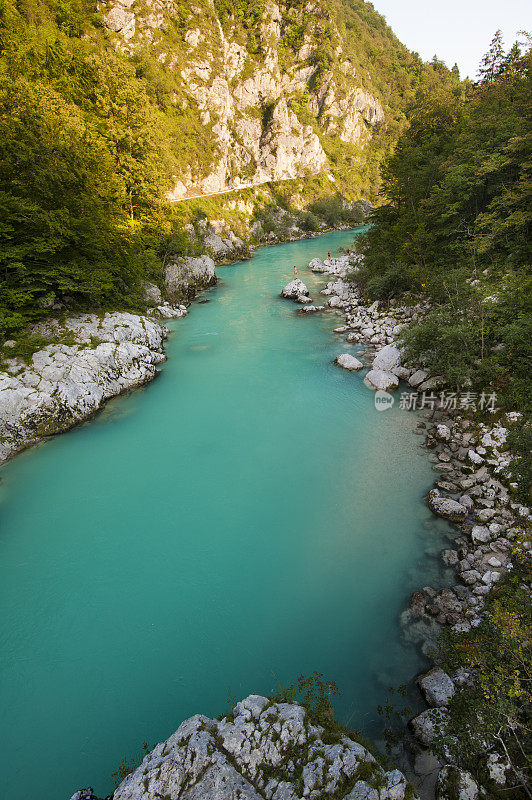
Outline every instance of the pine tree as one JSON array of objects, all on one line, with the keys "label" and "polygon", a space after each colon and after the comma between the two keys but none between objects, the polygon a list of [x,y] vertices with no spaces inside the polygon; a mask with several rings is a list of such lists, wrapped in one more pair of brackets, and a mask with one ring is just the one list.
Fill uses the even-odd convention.
[{"label": "pine tree", "polygon": [[478,73],[480,77],[480,83],[484,84],[492,82],[500,75],[504,65],[505,57],[502,34],[501,30],[497,30],[490,44],[490,48],[482,60]]}]

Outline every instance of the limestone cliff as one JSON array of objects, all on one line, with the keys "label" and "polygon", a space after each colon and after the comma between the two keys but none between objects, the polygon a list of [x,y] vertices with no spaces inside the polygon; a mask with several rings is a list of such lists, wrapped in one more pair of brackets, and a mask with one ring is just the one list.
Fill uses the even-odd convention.
[{"label": "limestone cliff", "polygon": [[211,145],[183,164],[168,197],[176,201],[188,195],[213,193],[335,169],[325,151],[340,141],[357,159],[376,125],[385,119],[380,100],[368,91],[345,52],[344,41],[325,4],[316,0],[303,4],[264,2],[256,19],[229,14],[220,1],[202,0],[185,7],[177,0],[122,0],[102,6],[104,24],[115,45],[133,56],[148,51],[174,80],[173,102],[177,110],[206,129]]}]

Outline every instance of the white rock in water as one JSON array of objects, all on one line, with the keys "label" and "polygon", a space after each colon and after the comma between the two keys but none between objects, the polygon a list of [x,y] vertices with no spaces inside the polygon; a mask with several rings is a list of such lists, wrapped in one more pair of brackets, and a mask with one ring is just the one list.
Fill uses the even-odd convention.
[{"label": "white rock in water", "polygon": [[399,384],[399,379],[394,374],[380,370],[373,369],[364,377],[364,382],[369,389],[387,391],[396,389]]},{"label": "white rock in water", "polygon": [[374,359],[372,367],[375,370],[380,370],[386,372],[391,372],[400,366],[401,358],[401,354],[398,348],[392,344],[388,344],[379,351]]},{"label": "white rock in water", "polygon": [[336,361],[337,364],[347,370],[358,370],[363,368],[363,363],[356,358],[350,354],[345,353],[337,356]]},{"label": "white rock in water", "polygon": [[[113,800],[143,800],[160,797],[169,800],[276,800],[295,800],[299,797],[342,800],[405,800],[407,785],[404,775],[397,770],[385,771],[371,754],[360,744],[343,733],[334,744],[322,741],[323,729],[309,721],[302,706],[285,703],[270,703],[266,697],[252,695],[236,705],[231,719],[217,720],[198,715],[186,720],[167,741],[159,744],[145,757],[141,765],[123,780],[114,792]],[[77,793],[71,800],[95,800],[92,789]],[[356,778],[362,771],[381,787],[378,792],[367,782]],[[270,774],[272,764],[283,779]]]},{"label": "white rock in water", "polygon": [[444,672],[441,668],[436,667],[418,678],[418,685],[428,704],[433,707],[440,707],[448,706],[455,692],[454,684],[448,674]]},{"label": "white rock in water", "polygon": [[308,296],[309,292],[305,284],[298,277],[288,283],[281,291],[281,296],[285,298],[292,299],[297,299],[301,296]]}]

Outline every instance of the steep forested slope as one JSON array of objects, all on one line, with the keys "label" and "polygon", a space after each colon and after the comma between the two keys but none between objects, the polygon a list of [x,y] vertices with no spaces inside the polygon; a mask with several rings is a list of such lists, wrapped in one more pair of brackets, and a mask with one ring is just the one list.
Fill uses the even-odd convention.
[{"label": "steep forested slope", "polygon": [[0,333],[5,339],[59,301],[84,306],[133,306],[138,302],[141,277],[157,278],[165,252],[187,249],[183,226],[167,202],[172,198],[316,174],[316,191],[353,197],[371,194],[377,184],[378,162],[393,142],[418,87],[455,80],[440,64],[424,65],[399,43],[370,4],[354,0],[342,6],[321,2],[290,2],[279,5],[261,0],[176,2],[169,0],[127,0],[99,6],[87,0],[2,0],[0,11],[0,185],[1,222]]},{"label": "steep forested slope", "polygon": [[411,125],[384,166],[384,189],[388,202],[373,213],[373,226],[364,238],[365,266],[361,276],[369,296],[386,300],[406,290],[427,293],[435,307],[423,324],[412,328],[406,339],[410,352],[455,387],[467,387],[472,382],[478,388],[493,387],[509,408],[530,409],[532,358],[530,344],[532,329],[531,222],[530,200],[532,189],[530,107],[532,54],[516,45],[505,55],[497,35],[483,64],[481,81],[464,93],[441,86],[438,91],[423,94],[413,111]]}]

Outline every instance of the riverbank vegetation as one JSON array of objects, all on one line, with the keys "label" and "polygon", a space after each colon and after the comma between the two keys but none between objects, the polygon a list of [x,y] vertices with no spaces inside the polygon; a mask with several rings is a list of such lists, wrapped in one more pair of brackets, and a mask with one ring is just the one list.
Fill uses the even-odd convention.
[{"label": "riverbank vegetation", "polygon": [[[506,797],[511,790],[516,800],[529,798],[532,779],[532,765],[530,757],[532,750],[532,611],[529,588],[532,577],[530,555],[520,541],[516,545],[512,554],[514,569],[493,587],[486,601],[485,613],[479,626],[466,633],[457,633],[450,629],[445,630],[440,641],[439,658],[444,668],[452,675],[459,669],[467,678],[466,683],[451,700],[445,724],[431,746],[441,760],[450,761],[471,772],[479,783],[488,786],[493,797]],[[491,777],[487,765],[490,754],[495,761],[501,763],[512,787],[498,787]]]},{"label": "riverbank vegetation", "polygon": [[452,388],[473,386],[495,388],[503,407],[530,411],[532,394],[532,285],[531,210],[529,201],[532,185],[530,154],[531,136],[529,109],[531,90],[531,50],[517,43],[505,54],[498,33],[481,67],[480,80],[464,93],[442,83],[437,90],[421,94],[412,113],[411,123],[382,169],[385,203],[373,213],[373,224],[360,243],[366,260],[359,276],[368,297],[386,301],[405,292],[428,295],[434,309],[421,323],[410,327],[403,337],[408,356],[443,377]]}]

